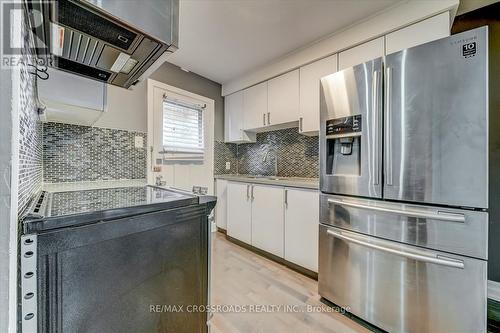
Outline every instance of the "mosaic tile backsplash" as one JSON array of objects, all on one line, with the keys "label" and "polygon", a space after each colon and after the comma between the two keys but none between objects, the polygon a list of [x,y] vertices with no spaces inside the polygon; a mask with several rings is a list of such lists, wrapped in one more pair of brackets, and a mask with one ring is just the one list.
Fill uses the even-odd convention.
[{"label": "mosaic tile backsplash", "polygon": [[[273,175],[285,177],[294,177],[319,178],[319,141],[318,136],[309,137],[299,134],[298,128],[291,128],[287,129],[279,130],[257,134],[256,143],[234,144],[216,143],[215,158],[215,174],[230,174]],[[231,166],[236,163],[236,171],[232,166],[231,170],[225,170],[225,161],[231,162]]]},{"label": "mosaic tile backsplash", "polygon": [[[228,143],[220,142],[215,141],[214,146],[214,175],[229,174],[234,174],[238,173],[238,166],[237,145]],[[230,169],[226,171],[226,162],[230,162]]]},{"label": "mosaic tile backsplash", "polygon": [[36,91],[36,85],[35,76],[28,73],[31,69],[29,64],[34,64],[35,60],[30,47],[34,42],[32,35],[27,32],[30,30],[26,21],[23,27],[23,36],[22,61],[20,64],[20,101],[19,124],[19,164],[18,187],[18,215],[22,218],[32,198],[41,190],[42,182],[42,126],[38,115],[35,95]]},{"label": "mosaic tile backsplash", "polygon": [[[43,127],[43,181],[49,183],[128,179],[142,179],[146,178],[147,133],[112,129],[56,123],[45,123]],[[144,142],[143,148],[135,148],[135,136],[141,136]]]}]

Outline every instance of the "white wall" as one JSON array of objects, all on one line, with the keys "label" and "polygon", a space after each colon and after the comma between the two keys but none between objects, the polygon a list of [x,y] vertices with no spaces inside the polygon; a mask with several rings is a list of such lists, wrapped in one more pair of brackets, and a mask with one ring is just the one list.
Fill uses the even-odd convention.
[{"label": "white wall", "polygon": [[147,85],[146,81],[142,81],[129,90],[119,87],[111,85],[107,85],[107,110],[103,114],[96,122],[93,126],[100,127],[146,132],[147,130],[147,110],[146,89]]},{"label": "white wall", "polygon": [[[12,333],[16,332],[17,318],[17,276],[18,202],[19,131],[19,115],[21,95],[21,66],[7,67],[1,67],[0,72],[0,194],[0,332],[7,332]],[[21,31],[22,23],[20,15],[13,15],[10,27],[5,25],[6,30],[10,28],[12,45],[22,45],[23,40]],[[15,56],[12,60],[19,60],[20,56]]]},{"label": "white wall", "polygon": [[[97,121],[93,126],[147,132],[147,80],[144,80],[129,90],[114,86],[108,85],[107,100],[108,100],[107,111]],[[224,137],[224,113],[223,106],[224,102],[221,93],[221,85],[215,82],[200,76],[194,73],[181,70],[178,66],[165,62],[151,75],[151,79],[173,86],[207,97],[215,101],[214,111],[215,113],[214,125],[215,129],[214,135],[216,141],[223,141]]]},{"label": "white wall", "polygon": [[17,235],[13,234],[17,229],[17,187],[17,181],[12,181],[16,175],[12,175],[12,159],[16,156],[13,154],[14,134],[14,130],[18,128],[14,124],[15,120],[13,116],[16,110],[12,110],[13,106],[13,70],[1,68],[0,73],[0,172],[2,176],[0,179],[0,332],[14,332],[13,329],[9,331],[9,324],[11,328],[15,327],[16,307],[16,281],[15,277],[17,272],[16,266],[12,267],[11,262],[16,260],[17,250],[16,244],[11,244],[17,239]]},{"label": "white wall", "polygon": [[381,36],[393,31],[441,13],[446,12],[450,13],[451,18],[453,18],[459,5],[459,0],[408,0],[379,14],[319,41],[313,44],[300,49],[284,57],[244,75],[223,84],[222,89],[222,93],[224,96],[258,83],[279,75],[306,64]]}]

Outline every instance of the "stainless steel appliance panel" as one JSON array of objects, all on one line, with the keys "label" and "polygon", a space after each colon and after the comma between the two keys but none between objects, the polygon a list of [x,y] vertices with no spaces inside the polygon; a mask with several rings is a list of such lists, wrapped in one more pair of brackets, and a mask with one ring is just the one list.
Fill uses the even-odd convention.
[{"label": "stainless steel appliance panel", "polygon": [[488,207],[488,68],[487,55],[488,49],[486,28],[480,28],[386,56],[385,81],[385,141],[384,145],[385,165],[384,197],[390,199],[446,205],[484,208]]},{"label": "stainless steel appliance panel", "polygon": [[466,210],[391,202],[320,194],[320,223],[329,225],[382,238],[432,249],[454,253],[487,260],[488,248],[488,212]]},{"label": "stainless steel appliance panel", "polygon": [[347,307],[351,313],[392,333],[402,332],[409,333],[442,332],[486,332],[486,306],[487,302],[486,289],[486,261],[442,253],[366,236],[336,228],[320,225],[319,278],[319,294],[339,306]]},{"label": "stainless steel appliance panel", "polygon": [[[320,188],[322,192],[380,198],[382,194],[382,181],[381,177],[382,159],[382,125],[382,59],[379,58],[327,76],[321,79],[320,100]],[[352,147],[359,153],[348,162],[356,164],[356,169],[351,172],[345,168],[335,173],[330,172],[327,168],[330,158],[327,150],[329,149],[328,140],[333,140],[333,136],[326,133],[327,122],[346,117],[360,118],[361,126],[361,133],[350,133],[355,140]],[[337,139],[342,139],[341,135],[337,135]]]}]

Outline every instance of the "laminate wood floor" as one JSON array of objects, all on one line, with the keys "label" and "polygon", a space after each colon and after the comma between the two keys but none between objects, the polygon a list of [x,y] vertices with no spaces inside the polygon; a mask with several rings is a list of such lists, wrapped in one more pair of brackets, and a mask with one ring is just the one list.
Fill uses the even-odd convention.
[{"label": "laminate wood floor", "polygon": [[[371,332],[339,313],[333,312],[308,312],[307,306],[318,307],[325,309],[331,309],[319,301],[320,297],[317,292],[317,282],[282,265],[269,260],[226,240],[223,234],[216,232],[212,240],[212,261],[211,302],[213,306],[228,306],[245,306],[246,312],[227,312],[223,311],[215,313],[210,321],[210,328],[212,333],[248,333],[252,332],[265,333],[295,332],[299,333],[312,332],[333,332],[337,333],[366,332]],[[255,308],[250,312],[252,305],[263,306],[276,306],[274,310],[270,307]]]}]

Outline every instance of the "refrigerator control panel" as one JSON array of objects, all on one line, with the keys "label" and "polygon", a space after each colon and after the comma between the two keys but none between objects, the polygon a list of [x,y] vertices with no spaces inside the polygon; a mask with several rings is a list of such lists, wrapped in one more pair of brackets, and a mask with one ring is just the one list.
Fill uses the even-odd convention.
[{"label": "refrigerator control panel", "polygon": [[351,133],[361,132],[362,128],[361,126],[362,122],[361,119],[361,115],[354,115],[354,116],[332,119],[326,121],[326,135],[350,134]]}]

